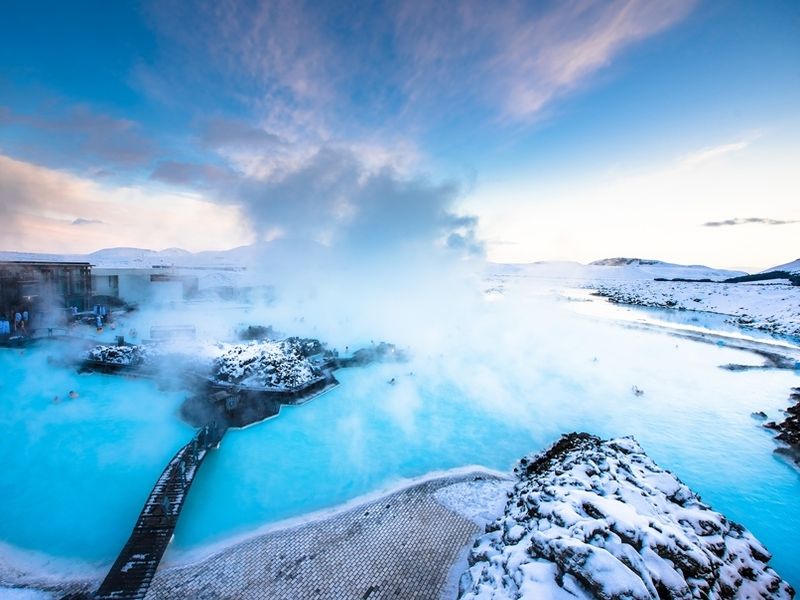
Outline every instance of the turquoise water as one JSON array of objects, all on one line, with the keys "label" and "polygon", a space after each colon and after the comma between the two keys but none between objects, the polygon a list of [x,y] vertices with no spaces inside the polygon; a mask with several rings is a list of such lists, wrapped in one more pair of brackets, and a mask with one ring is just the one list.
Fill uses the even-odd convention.
[{"label": "turquoise water", "polygon": [[[634,434],[654,460],[673,471],[716,509],[748,527],[774,553],[773,566],[795,586],[800,586],[800,552],[792,539],[800,529],[800,474],[773,454],[774,440],[749,414],[759,409],[778,419],[791,387],[800,385],[798,374],[784,371],[729,372],[716,367],[729,362],[759,362],[744,352],[681,340],[656,332],[635,331],[569,313],[565,307],[553,308],[534,320],[503,316],[504,306],[487,307],[487,320],[453,332],[437,349],[416,349],[413,363],[339,371],[340,387],[303,406],[283,409],[279,417],[243,430],[232,430],[200,469],[166,559],[239,535],[272,522],[331,507],[412,476],[472,464],[508,471],[517,459],[554,441],[562,431],[585,430],[605,437]],[[147,494],[167,460],[192,434],[174,415],[182,395],[159,391],[152,382],[78,373],[48,364],[47,359],[57,348],[45,346],[25,351],[1,350],[0,425],[2,471],[0,479],[0,538],[10,546],[98,564],[111,562],[124,542]],[[53,404],[51,396],[78,389],[79,399]],[[645,390],[643,397],[631,394],[632,384]]]},{"label": "turquoise water", "polygon": [[[0,515],[0,540],[22,549],[36,550],[59,557],[108,561],[126,540],[136,516],[169,457],[192,435],[193,430],[173,415],[183,396],[159,391],[152,382],[99,375],[78,375],[75,370],[49,365],[48,356],[57,356],[61,346],[46,342],[25,350],[0,349],[0,465]],[[69,390],[79,392],[79,398],[69,399]],[[52,401],[57,394],[60,402]]]}]

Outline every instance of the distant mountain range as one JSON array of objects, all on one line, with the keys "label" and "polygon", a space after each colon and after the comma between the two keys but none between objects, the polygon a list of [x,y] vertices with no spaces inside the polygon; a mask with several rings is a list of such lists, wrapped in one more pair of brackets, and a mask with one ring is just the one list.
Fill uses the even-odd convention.
[{"label": "distant mountain range", "polygon": [[[225,267],[245,265],[260,257],[269,256],[286,256],[299,250],[297,241],[280,240],[257,245],[244,246],[222,251],[206,251],[194,253],[180,248],[169,248],[158,251],[147,249],[123,247],[102,249],[88,254],[55,254],[12,252],[0,252],[0,260],[35,261],[85,261],[101,268],[147,268],[155,266],[196,267]],[[511,274],[515,273],[554,277],[641,279],[664,278],[724,280],[745,277],[758,280],[760,275],[771,274],[768,278],[775,278],[775,273],[800,274],[800,259],[784,264],[775,266],[753,275],[740,271],[717,269],[701,265],[681,265],[650,259],[615,257],[598,260],[586,265],[571,261],[544,261],[520,264],[490,263],[487,268],[490,272]],[[302,248],[303,253],[323,251],[303,243]]]},{"label": "distant mountain range", "polygon": [[525,274],[543,277],[554,277],[588,279],[647,279],[664,278],[723,280],[748,274],[742,271],[716,269],[701,265],[681,265],[648,259],[615,257],[599,260],[586,265],[575,262],[542,262],[513,265],[492,265],[494,272],[509,274]]}]

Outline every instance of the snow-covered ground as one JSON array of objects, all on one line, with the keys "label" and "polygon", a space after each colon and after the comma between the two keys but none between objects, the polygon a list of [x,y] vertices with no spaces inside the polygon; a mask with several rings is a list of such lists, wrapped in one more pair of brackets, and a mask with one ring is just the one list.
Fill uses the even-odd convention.
[{"label": "snow-covered ground", "polygon": [[[603,259],[587,265],[571,262],[547,262],[513,265],[490,264],[486,274],[487,285],[486,294],[491,299],[500,298],[508,285],[522,281],[547,281],[551,283],[548,293],[559,292],[559,288],[585,288],[593,290],[615,302],[650,307],[709,312],[727,316],[729,323],[783,335],[800,336],[800,286],[793,286],[788,279],[775,279],[735,283],[720,283],[724,280],[743,276],[745,272],[716,269],[700,265],[678,265],[659,261],[628,258]],[[800,273],[800,260],[773,267],[762,272],[782,271]],[[713,282],[689,281],[662,281],[675,279],[710,280]]]},{"label": "snow-covered ground", "polygon": [[800,287],[782,283],[778,280],[754,284],[739,283],[733,284],[640,280],[597,281],[586,285],[615,302],[645,306],[712,312],[730,316],[730,322],[743,326],[785,335],[800,336]]},{"label": "snow-covered ground", "polygon": [[504,515],[494,522],[476,542],[469,557],[470,567],[461,579],[461,600],[528,598],[644,599],[739,598],[791,598],[794,590],[767,565],[771,555],[749,531],[714,511],[672,474],[658,467],[631,437],[604,441],[586,434],[568,434],[547,450],[522,459],[514,470],[518,481],[509,496]]},{"label": "snow-covered ground", "polygon": [[614,258],[601,260],[585,265],[575,262],[562,261],[556,262],[542,262],[523,264],[489,264],[487,271],[490,276],[509,276],[543,278],[553,278],[577,280],[633,280],[661,278],[711,279],[719,280],[746,275],[743,271],[716,269],[701,265],[680,265],[661,261],[632,258]]}]

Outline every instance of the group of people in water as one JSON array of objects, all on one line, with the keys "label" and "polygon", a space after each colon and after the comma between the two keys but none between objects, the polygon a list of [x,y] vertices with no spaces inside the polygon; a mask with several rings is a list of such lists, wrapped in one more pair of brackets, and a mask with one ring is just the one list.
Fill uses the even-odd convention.
[{"label": "group of people in water", "polygon": [[[76,399],[80,396],[78,392],[74,390],[70,390],[67,395],[67,398],[72,399]],[[53,398],[53,403],[56,404],[60,403],[61,399],[59,395],[55,395]]]},{"label": "group of people in water", "polygon": [[24,335],[29,329],[29,322],[30,314],[28,308],[21,307],[11,311],[10,319],[8,315],[0,315],[0,335]]},{"label": "group of people in water", "polygon": [[[12,308],[8,314],[0,313],[0,336],[14,336],[27,335],[31,333],[30,320],[32,314],[28,306]],[[111,315],[107,307],[103,305],[96,305],[92,308],[91,315],[91,319],[98,331],[102,331],[105,324],[110,321]],[[77,307],[73,306],[69,309],[71,321],[76,322],[82,316],[85,318],[86,313],[79,313]]]}]

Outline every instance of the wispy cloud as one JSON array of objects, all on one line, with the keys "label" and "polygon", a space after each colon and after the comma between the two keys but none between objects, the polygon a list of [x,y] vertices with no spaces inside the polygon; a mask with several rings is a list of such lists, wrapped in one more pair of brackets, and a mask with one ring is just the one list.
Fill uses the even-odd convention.
[{"label": "wispy cloud", "polygon": [[226,184],[235,180],[239,175],[229,167],[210,164],[194,163],[171,160],[166,160],[158,164],[149,176],[153,180],[173,185],[203,188]]},{"label": "wispy cloud", "polygon": [[34,158],[56,154],[62,164],[70,165],[88,160],[125,167],[130,167],[144,164],[156,155],[158,147],[155,139],[146,135],[134,120],[115,117],[95,111],[85,105],[66,106],[51,102],[34,113],[23,113],[6,107],[0,110],[0,124],[10,128],[14,127],[46,136],[46,142],[38,145],[39,151]]},{"label": "wispy cloud", "polygon": [[95,219],[89,219],[80,217],[73,220],[71,224],[75,226],[93,225],[98,224],[104,224],[103,220]]},{"label": "wispy cloud", "polygon": [[285,146],[288,142],[279,136],[260,127],[254,126],[242,120],[218,117],[208,120],[204,125],[201,140],[210,147],[217,149],[227,147],[244,147],[269,151],[281,146]]},{"label": "wispy cloud", "polygon": [[448,114],[476,111],[526,122],[536,116],[554,100],[578,88],[635,43],[662,32],[684,19],[692,10],[697,0],[573,0],[555,3],[506,2],[489,5],[479,0],[446,0],[437,3],[407,0],[395,3],[351,5],[345,11],[326,3],[276,1],[259,3],[236,1],[207,4],[163,2],[153,3],[154,21],[167,42],[183,49],[171,54],[192,57],[191,62],[172,66],[172,76],[222,80],[211,93],[221,91],[258,111],[267,128],[280,136],[294,138],[301,131],[326,141],[341,137],[348,128],[364,129],[400,121],[411,128],[436,119],[446,110]]},{"label": "wispy cloud", "polygon": [[735,142],[723,144],[703,149],[689,154],[683,157],[680,162],[684,166],[696,166],[701,164],[718,158],[725,155],[741,151],[750,146],[751,140],[748,139]]},{"label": "wispy cloud", "polygon": [[417,96],[425,95],[425,90],[446,87],[458,94],[478,95],[509,118],[527,120],[533,118],[556,98],[583,85],[594,73],[607,66],[626,48],[636,42],[659,33],[685,18],[695,4],[694,0],[661,1],[631,0],[612,1],[582,0],[558,3],[545,7],[516,2],[494,5],[488,11],[485,3],[475,0],[439,3],[432,5],[409,0],[399,9],[398,32],[403,50],[409,55],[411,72],[405,85]]},{"label": "wispy cloud", "polygon": [[732,226],[752,224],[771,225],[771,226],[793,224],[800,223],[800,220],[786,220],[766,218],[750,217],[752,218],[735,218],[719,221],[712,221],[703,223],[703,227],[715,227]]}]

